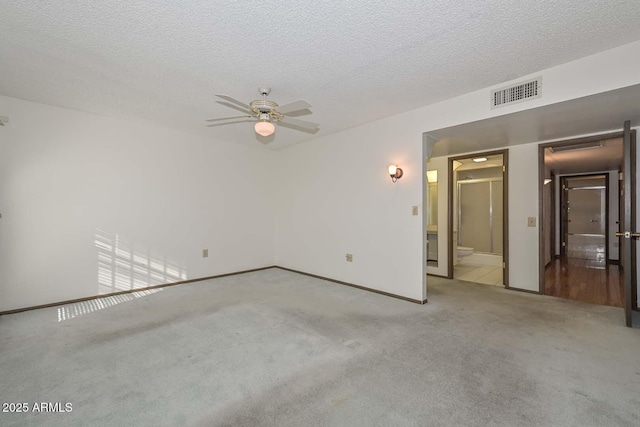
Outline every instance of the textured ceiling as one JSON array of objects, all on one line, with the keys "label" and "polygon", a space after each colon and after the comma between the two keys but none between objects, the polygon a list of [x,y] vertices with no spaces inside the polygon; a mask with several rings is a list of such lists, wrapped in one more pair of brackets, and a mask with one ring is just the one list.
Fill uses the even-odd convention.
[{"label": "textured ceiling", "polygon": [[514,0],[474,1],[391,1],[346,2],[342,1],[298,2],[271,0],[233,2],[216,0],[165,1],[49,2],[0,0],[0,94],[111,116],[142,119],[191,132],[251,145],[260,144],[249,122],[206,129],[204,119],[233,115],[237,112],[217,103],[214,94],[226,94],[245,101],[257,98],[259,85],[272,86],[271,100],[283,104],[302,98],[312,104],[312,114],[298,117],[320,123],[320,132],[312,134],[279,127],[269,147],[276,149],[492,85],[640,39],[638,28],[640,13],[637,0],[518,1]]}]

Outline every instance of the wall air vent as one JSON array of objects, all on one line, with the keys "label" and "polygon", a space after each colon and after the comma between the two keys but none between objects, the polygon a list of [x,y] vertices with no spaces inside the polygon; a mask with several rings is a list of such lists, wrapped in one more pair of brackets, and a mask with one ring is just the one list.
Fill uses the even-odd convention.
[{"label": "wall air vent", "polygon": [[578,143],[573,144],[563,145],[553,147],[549,147],[549,149],[552,153],[583,150],[589,149],[602,148],[603,146],[603,141],[596,141],[594,142]]},{"label": "wall air vent", "polygon": [[491,91],[491,109],[495,108],[541,97],[541,82],[542,78],[538,76],[538,78],[511,86]]}]

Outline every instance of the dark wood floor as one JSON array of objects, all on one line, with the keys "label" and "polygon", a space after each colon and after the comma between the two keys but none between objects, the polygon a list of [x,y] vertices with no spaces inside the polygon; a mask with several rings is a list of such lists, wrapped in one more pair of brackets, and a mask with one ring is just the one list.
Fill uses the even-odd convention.
[{"label": "dark wood floor", "polygon": [[624,299],[623,282],[618,265],[606,265],[601,262],[578,259],[564,258],[551,261],[545,269],[545,294],[558,297],[590,303],[618,307],[624,307]]}]

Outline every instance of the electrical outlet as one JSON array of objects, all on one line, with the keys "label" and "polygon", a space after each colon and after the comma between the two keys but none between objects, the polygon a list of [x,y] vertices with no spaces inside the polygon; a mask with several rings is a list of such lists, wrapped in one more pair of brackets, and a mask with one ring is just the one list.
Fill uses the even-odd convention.
[{"label": "electrical outlet", "polygon": [[208,249],[203,249],[202,252],[202,257],[204,258],[208,257],[209,253],[208,255]]},{"label": "electrical outlet", "polygon": [[413,216],[417,216],[418,215],[418,211],[419,207],[417,206],[412,206],[412,214]]},{"label": "electrical outlet", "polygon": [[353,262],[353,254],[346,254],[346,261],[349,262]]},{"label": "electrical outlet", "polygon": [[536,227],[536,217],[528,217],[527,226],[530,227]]}]

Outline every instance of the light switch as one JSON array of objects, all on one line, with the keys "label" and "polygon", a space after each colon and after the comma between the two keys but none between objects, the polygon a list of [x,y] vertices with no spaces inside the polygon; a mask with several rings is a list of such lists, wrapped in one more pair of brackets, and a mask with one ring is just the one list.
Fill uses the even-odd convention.
[{"label": "light switch", "polygon": [[413,216],[417,216],[418,214],[418,208],[420,207],[416,206],[412,206],[412,214]]},{"label": "light switch", "polygon": [[536,217],[528,217],[527,226],[530,227],[536,227]]}]

